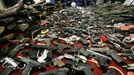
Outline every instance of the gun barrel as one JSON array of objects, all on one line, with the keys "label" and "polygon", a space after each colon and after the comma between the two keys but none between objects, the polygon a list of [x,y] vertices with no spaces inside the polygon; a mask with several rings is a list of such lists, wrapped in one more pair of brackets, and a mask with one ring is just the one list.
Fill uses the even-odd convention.
[{"label": "gun barrel", "polygon": [[97,52],[92,51],[90,50],[86,50],[89,52],[95,55],[97,55],[103,57],[107,59],[112,60],[110,57],[104,55]]},{"label": "gun barrel", "polygon": [[12,49],[8,54],[9,57],[15,57],[18,52],[23,48],[25,44],[23,43],[20,44],[16,46],[14,46],[16,47]]},{"label": "gun barrel", "polygon": [[42,65],[38,62],[31,59],[26,58],[24,57],[18,56],[18,60],[19,60],[27,64],[28,65],[29,64],[33,64],[33,66],[38,66]]},{"label": "gun barrel", "polygon": [[57,47],[44,45],[32,45],[31,47],[35,49],[44,49],[53,50],[57,50]]}]

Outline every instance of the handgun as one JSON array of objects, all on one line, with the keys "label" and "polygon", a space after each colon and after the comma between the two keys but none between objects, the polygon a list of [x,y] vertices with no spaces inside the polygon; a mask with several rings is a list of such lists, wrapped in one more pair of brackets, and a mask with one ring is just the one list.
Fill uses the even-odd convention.
[{"label": "handgun", "polygon": [[67,74],[69,70],[70,69],[63,67],[65,68],[59,68],[59,69],[46,72],[42,72],[38,75],[67,75]]},{"label": "handgun", "polygon": [[94,75],[93,68],[93,66],[88,64],[76,62],[68,60],[67,61],[66,60],[67,64],[65,64],[73,70],[73,75]]},{"label": "handgun", "polygon": [[6,57],[4,58],[0,61],[0,62],[4,62],[2,66],[4,66],[2,67],[6,69],[5,70],[1,72],[0,71],[0,75],[9,75],[10,73],[20,67],[18,66],[20,62],[17,61],[11,58],[7,57]]},{"label": "handgun", "polygon": [[24,57],[18,56],[17,60],[26,64],[26,66],[23,71],[21,75],[31,75],[31,71],[35,68],[41,67],[41,68],[45,67],[45,64],[42,64],[34,60],[30,59]]}]

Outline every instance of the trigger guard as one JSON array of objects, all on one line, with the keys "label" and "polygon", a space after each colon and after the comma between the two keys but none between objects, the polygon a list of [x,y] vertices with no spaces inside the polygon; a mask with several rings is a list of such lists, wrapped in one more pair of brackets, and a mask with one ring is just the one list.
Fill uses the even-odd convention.
[{"label": "trigger guard", "polygon": [[17,68],[21,70],[23,69],[27,66],[26,65],[25,63],[24,65],[22,68],[20,67]]}]

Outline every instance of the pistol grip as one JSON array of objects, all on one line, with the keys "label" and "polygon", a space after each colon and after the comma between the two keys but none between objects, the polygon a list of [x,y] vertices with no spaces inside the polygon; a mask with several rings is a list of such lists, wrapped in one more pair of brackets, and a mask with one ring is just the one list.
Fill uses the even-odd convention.
[{"label": "pistol grip", "polygon": [[1,72],[0,71],[0,75],[8,75],[13,71],[16,69],[13,67],[7,67],[9,68],[5,68],[5,70]]},{"label": "pistol grip", "polygon": [[85,68],[83,68],[83,70],[84,74],[87,75],[94,75],[93,71],[91,67],[92,66]]},{"label": "pistol grip", "polygon": [[23,71],[21,75],[30,75],[31,72],[33,67],[29,64],[29,65],[26,66]]},{"label": "pistol grip", "polygon": [[56,74],[57,75],[67,75],[67,72],[70,70],[67,68],[62,68],[58,70]]},{"label": "pistol grip", "polygon": [[108,59],[101,57],[99,57],[97,61],[99,62],[100,67],[104,69],[104,70],[108,69]]}]

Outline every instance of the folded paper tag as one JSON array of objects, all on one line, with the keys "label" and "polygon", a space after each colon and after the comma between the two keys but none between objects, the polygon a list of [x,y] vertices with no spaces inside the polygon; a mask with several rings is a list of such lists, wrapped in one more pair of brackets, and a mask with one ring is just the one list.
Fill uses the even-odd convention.
[{"label": "folded paper tag", "polygon": [[54,65],[58,65],[56,66],[61,67],[65,65],[65,64],[62,60],[58,60],[54,62]]}]

